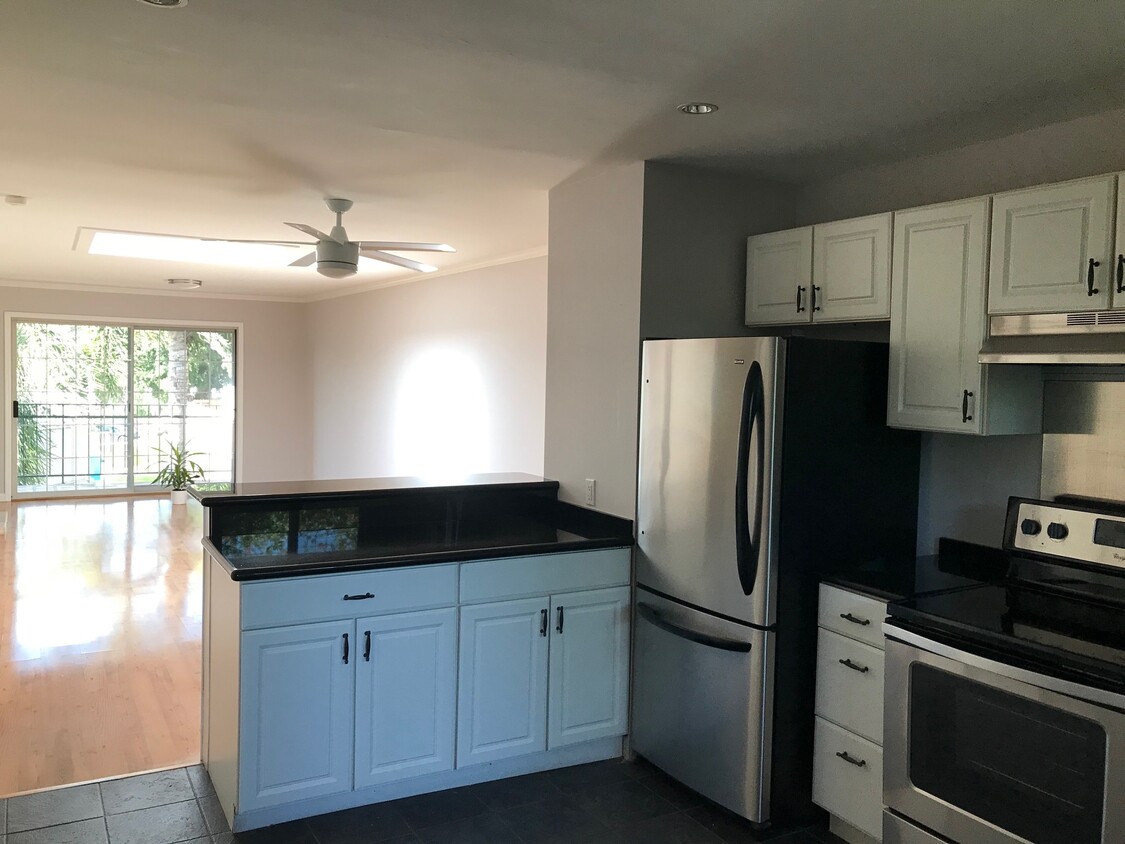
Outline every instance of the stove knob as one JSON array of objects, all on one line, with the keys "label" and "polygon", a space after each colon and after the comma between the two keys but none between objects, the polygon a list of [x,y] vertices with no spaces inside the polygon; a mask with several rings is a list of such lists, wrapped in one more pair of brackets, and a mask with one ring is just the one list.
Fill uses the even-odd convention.
[{"label": "stove knob", "polygon": [[1024,519],[1020,526],[1021,533],[1028,536],[1037,536],[1041,531],[1042,527],[1039,521],[1032,519]]},{"label": "stove knob", "polygon": [[1067,526],[1061,523],[1053,522],[1048,525],[1047,530],[1048,537],[1054,540],[1062,540],[1066,538],[1069,532]]}]

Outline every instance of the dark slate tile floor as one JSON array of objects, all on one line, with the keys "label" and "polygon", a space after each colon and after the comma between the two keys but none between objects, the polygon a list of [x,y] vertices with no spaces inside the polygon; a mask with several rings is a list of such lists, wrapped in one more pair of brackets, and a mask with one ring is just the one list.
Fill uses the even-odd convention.
[{"label": "dark slate tile floor", "polygon": [[775,844],[840,844],[840,840],[823,829],[777,830],[758,835],[747,823],[688,790],[643,761],[629,763],[616,760],[540,773],[353,809],[235,835],[229,831],[206,771],[196,766],[0,800],[0,844],[300,844],[618,844],[748,844],[765,841]]}]

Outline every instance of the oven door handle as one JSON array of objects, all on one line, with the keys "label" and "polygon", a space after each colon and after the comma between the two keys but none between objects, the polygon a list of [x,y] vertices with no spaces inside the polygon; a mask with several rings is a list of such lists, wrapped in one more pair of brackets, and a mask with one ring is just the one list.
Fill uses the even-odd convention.
[{"label": "oven door handle", "polygon": [[932,639],[885,621],[883,631],[889,643],[896,642],[934,654],[984,672],[1091,704],[1110,707],[1125,715],[1125,695],[1075,682],[990,659]]}]

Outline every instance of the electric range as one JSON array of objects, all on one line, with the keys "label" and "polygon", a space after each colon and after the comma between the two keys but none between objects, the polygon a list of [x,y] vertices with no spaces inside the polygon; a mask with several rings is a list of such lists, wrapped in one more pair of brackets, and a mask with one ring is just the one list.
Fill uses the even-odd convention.
[{"label": "electric range", "polygon": [[884,794],[884,842],[952,842],[959,844],[1121,844],[1125,837],[1125,691],[1125,505],[1063,497],[1052,502],[1013,498],[1008,505],[1004,545],[1010,565],[1002,581],[919,595],[890,604],[884,629],[887,639]]}]

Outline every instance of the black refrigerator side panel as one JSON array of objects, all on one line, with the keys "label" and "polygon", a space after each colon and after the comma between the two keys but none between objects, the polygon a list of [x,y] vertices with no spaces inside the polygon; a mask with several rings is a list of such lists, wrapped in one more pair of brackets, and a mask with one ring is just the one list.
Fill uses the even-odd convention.
[{"label": "black refrigerator side panel", "polygon": [[830,568],[891,555],[911,559],[915,556],[919,462],[919,434],[886,427],[888,348],[885,344],[792,338],[789,342],[784,410],[778,534],[777,625],[771,814],[776,822],[814,817],[819,811],[811,802],[818,592],[820,574]]}]

